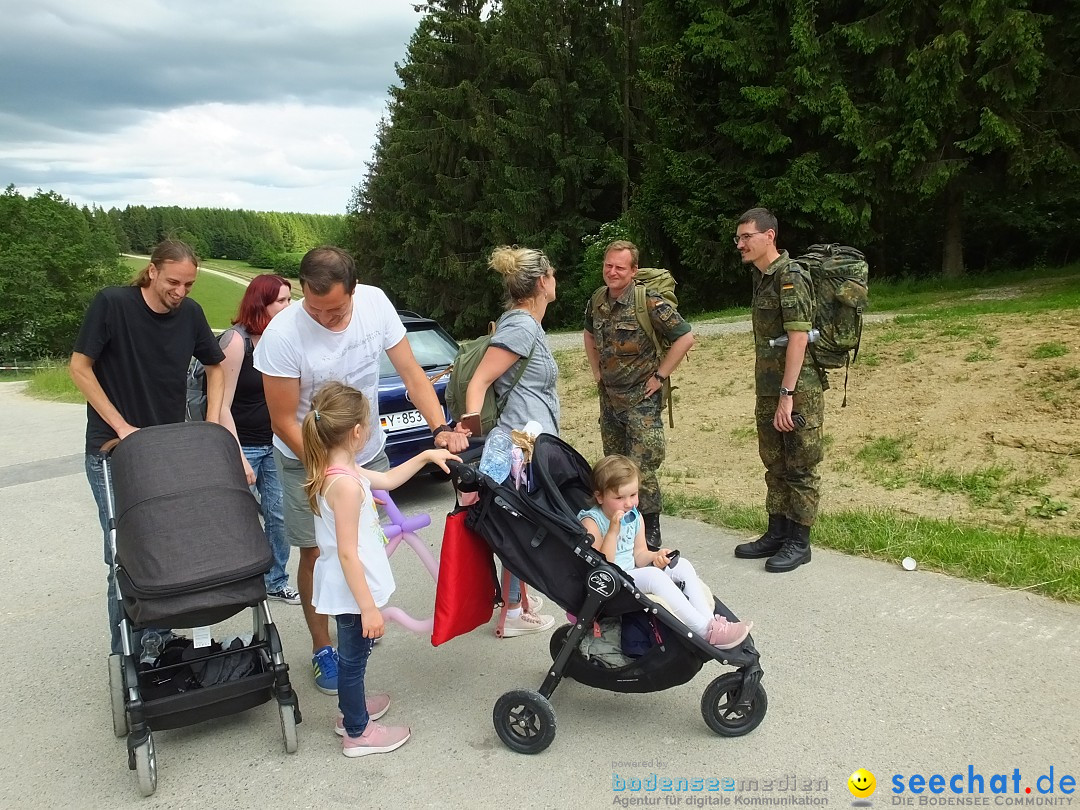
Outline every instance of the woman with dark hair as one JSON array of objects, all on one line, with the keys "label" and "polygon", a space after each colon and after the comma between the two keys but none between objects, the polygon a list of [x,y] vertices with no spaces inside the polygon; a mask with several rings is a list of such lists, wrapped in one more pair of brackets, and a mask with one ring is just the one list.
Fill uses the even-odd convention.
[{"label": "woman with dark hair", "polygon": [[264,578],[268,597],[292,604],[300,604],[299,595],[289,586],[286,568],[290,552],[290,546],[285,535],[283,515],[283,491],[273,455],[271,423],[263,390],[262,374],[253,367],[253,351],[270,320],[291,303],[291,284],[283,277],[272,274],[261,274],[252,279],[240,303],[234,326],[222,334],[220,344],[226,356],[221,365],[225,373],[225,388],[220,421],[237,438],[243,453],[244,467],[248,482],[258,494],[267,538],[273,553],[274,563]]}]

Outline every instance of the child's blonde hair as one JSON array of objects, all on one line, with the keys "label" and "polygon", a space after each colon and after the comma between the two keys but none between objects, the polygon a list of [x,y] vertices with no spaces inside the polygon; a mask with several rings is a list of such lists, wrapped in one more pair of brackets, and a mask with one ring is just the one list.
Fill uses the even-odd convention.
[{"label": "child's blonde hair", "polygon": [[310,411],[304,418],[302,425],[302,434],[304,445],[304,464],[308,473],[304,486],[310,506],[314,514],[320,514],[317,503],[317,497],[321,490],[326,477],[325,471],[330,451],[334,448],[343,445],[355,426],[367,428],[370,421],[370,409],[368,400],[361,391],[337,381],[331,381],[322,386],[312,398]]},{"label": "child's blonde hair", "polygon": [[640,468],[631,458],[618,454],[612,454],[601,459],[594,467],[592,473],[593,492],[603,494],[609,492],[617,492],[620,488],[633,481],[640,482],[641,476]]}]

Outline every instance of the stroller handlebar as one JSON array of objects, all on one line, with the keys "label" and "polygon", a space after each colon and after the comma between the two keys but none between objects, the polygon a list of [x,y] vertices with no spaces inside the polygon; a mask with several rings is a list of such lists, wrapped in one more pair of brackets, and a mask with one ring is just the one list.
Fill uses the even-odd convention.
[{"label": "stroller handlebar", "polygon": [[459,462],[451,459],[446,462],[449,469],[454,487],[460,492],[475,492],[479,490],[482,476],[473,464],[464,462]]}]

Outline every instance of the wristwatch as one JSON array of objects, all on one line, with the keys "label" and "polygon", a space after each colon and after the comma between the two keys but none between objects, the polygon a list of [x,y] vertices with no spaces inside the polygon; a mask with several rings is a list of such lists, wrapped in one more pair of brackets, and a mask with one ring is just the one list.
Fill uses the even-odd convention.
[{"label": "wristwatch", "polygon": [[656,379],[662,383],[666,381],[667,378],[657,371],[652,374]]},{"label": "wristwatch", "polygon": [[455,428],[450,424],[444,424],[435,428],[431,431],[433,438],[445,431],[451,431]]},{"label": "wristwatch", "polygon": [[781,386],[779,390],[779,395],[782,397],[787,396],[791,396],[795,393],[794,389],[788,389],[782,386]]}]

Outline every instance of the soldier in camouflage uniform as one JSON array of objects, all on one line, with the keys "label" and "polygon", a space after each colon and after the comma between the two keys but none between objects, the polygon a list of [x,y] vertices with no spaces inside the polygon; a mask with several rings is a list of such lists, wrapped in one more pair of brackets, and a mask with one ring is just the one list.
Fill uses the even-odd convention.
[{"label": "soldier in camouflage uniform", "polygon": [[[828,386],[807,348],[814,311],[814,293],[808,270],[790,261],[787,251],[776,250],[777,220],[767,209],[756,208],[746,212],[739,220],[735,242],[744,262],[755,266],[752,320],[756,356],[755,371],[756,404],[755,413],[760,455],[766,469],[768,529],[758,540],[736,546],[736,558],[768,558],[764,567],[771,572],[788,572],[811,560],[809,534],[817,513],[819,498],[819,477],[816,469],[823,457],[822,427],[824,412],[823,390]],[[769,340],[786,336],[788,345],[771,347]]]},{"label": "soldier in camouflage uniform", "polygon": [[651,323],[658,336],[664,336],[672,345],[661,358],[650,336],[639,324],[635,310],[635,278],[638,268],[638,250],[632,243],[620,240],[610,243],[605,253],[603,275],[608,296],[594,310],[591,298],[585,313],[584,343],[594,378],[599,390],[601,435],[605,455],[620,454],[633,459],[641,469],[639,509],[644,520],[648,545],[658,548],[661,544],[659,516],[663,502],[656,473],[667,452],[662,416],[663,384],[695,343],[691,327],[668,302],[659,296],[648,295],[646,300]]}]

